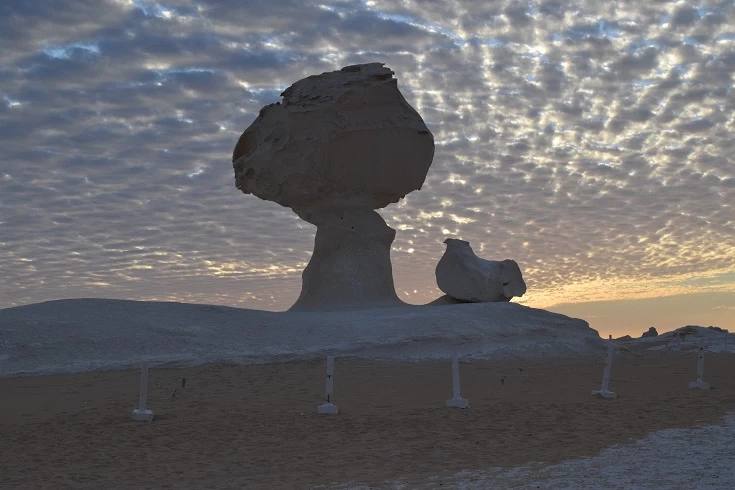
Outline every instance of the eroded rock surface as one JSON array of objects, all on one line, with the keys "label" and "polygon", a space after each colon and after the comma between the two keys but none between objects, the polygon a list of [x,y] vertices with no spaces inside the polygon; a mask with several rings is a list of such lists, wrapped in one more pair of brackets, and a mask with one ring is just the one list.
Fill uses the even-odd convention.
[{"label": "eroded rock surface", "polygon": [[467,241],[455,239],[448,239],[443,242],[448,246],[446,250],[436,267],[436,276],[437,284],[442,291],[451,298],[465,302],[489,302],[510,301],[513,297],[522,296],[526,291],[526,287],[520,268],[514,260],[492,261],[477,257]]},{"label": "eroded rock surface", "polygon": [[303,274],[302,292],[292,310],[336,310],[402,304],[395,293],[390,260],[390,249],[395,233],[374,210],[398,201],[410,192],[421,188],[433,158],[434,144],[432,135],[419,115],[401,95],[392,71],[379,62],[345,67],[341,70],[308,77],[295,83],[282,93],[283,101],[263,107],[256,119],[241,136],[233,152],[233,163],[236,185],[242,192],[289,207],[303,219],[317,226],[314,254]]}]

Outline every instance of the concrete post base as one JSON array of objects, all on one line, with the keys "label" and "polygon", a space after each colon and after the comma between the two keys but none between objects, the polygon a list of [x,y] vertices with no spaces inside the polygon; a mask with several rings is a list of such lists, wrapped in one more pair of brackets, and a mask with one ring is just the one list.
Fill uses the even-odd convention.
[{"label": "concrete post base", "polygon": [[711,386],[707,383],[700,380],[696,380],[698,381],[693,381],[689,383],[689,389],[694,388],[704,390],[709,390]]},{"label": "concrete post base", "polygon": [[152,410],[147,409],[142,411],[138,409],[134,409],[132,413],[132,419],[135,421],[144,421],[151,422],[153,418],[154,414]]},{"label": "concrete post base", "polygon": [[317,413],[320,414],[329,414],[333,415],[338,413],[338,407],[332,403],[328,402],[321,405],[317,407]]},{"label": "concrete post base", "polygon": [[613,399],[617,397],[616,393],[609,391],[604,391],[600,390],[598,391],[594,391],[593,390],[592,395],[597,395],[603,398],[608,399]]},{"label": "concrete post base", "polygon": [[452,407],[457,408],[464,409],[469,407],[469,403],[466,399],[459,397],[454,397],[453,399],[447,400],[445,405],[448,407]]}]

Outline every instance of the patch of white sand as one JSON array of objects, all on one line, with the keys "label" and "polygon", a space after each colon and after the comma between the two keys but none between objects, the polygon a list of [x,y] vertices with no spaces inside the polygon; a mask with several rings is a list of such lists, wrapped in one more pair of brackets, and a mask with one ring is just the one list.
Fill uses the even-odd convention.
[{"label": "patch of white sand", "polygon": [[616,445],[606,449],[596,456],[565,461],[555,465],[531,464],[513,468],[492,468],[482,471],[464,471],[451,476],[431,477],[417,484],[408,484],[404,482],[391,482],[378,486],[344,484],[330,487],[336,489],[364,490],[380,488],[387,489],[435,489],[482,490],[494,488],[562,489],[591,489],[595,488],[616,489],[735,489],[735,414],[731,414],[723,420],[723,425],[707,426],[689,429],[668,429],[650,434],[645,438],[630,444]]}]

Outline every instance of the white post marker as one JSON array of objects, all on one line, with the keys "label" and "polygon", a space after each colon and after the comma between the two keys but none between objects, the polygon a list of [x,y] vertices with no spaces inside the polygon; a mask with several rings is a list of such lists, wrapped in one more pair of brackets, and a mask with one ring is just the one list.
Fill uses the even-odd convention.
[{"label": "white post marker", "polygon": [[333,415],[338,413],[338,407],[332,403],[334,380],[334,356],[327,356],[327,365],[326,388],[326,403],[323,404],[317,407],[317,414],[329,414]]},{"label": "white post marker", "polygon": [[610,334],[606,359],[603,374],[601,389],[598,391],[593,391],[591,395],[598,395],[603,398],[610,399],[616,398],[616,393],[609,391],[609,383],[614,349],[614,345],[612,340],[612,336]]},{"label": "white post marker", "polygon": [[139,407],[132,412],[132,419],[135,421],[144,421],[151,422],[154,415],[153,411],[146,409],[148,380],[148,363],[143,363],[141,367],[140,389],[139,402]]},{"label": "white post marker", "polygon": [[459,365],[456,349],[452,354],[452,364],[453,398],[446,401],[446,407],[453,407],[463,409],[469,407],[469,402],[465,399],[461,397],[460,390]]},{"label": "white post marker", "polygon": [[697,373],[697,380],[689,383],[689,388],[695,388],[703,390],[710,390],[710,385],[703,381],[704,357],[704,348],[700,346],[698,358]]}]

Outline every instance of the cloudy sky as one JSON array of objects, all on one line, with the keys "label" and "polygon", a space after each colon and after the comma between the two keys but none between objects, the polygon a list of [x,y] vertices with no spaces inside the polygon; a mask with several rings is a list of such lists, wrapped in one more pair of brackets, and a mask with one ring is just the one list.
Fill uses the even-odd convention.
[{"label": "cloudy sky", "polygon": [[287,309],[299,294],[301,271],[310,258],[315,228],[279,205],[242,194],[234,185],[231,156],[235,142],[263,105],[277,101],[282,90],[300,78],[357,63],[381,61],[391,68],[406,99],[418,110],[435,136],[436,154],[423,189],[379,212],[397,232],[392,255],[396,287],[404,301],[423,304],[439,296],[433,273],[447,237],[468,239],[479,256],[516,259],[530,288],[521,303],[580,315],[603,333],[636,333],[653,324],[664,330],[692,323],[735,328],[735,0],[680,2],[657,1],[401,1],[359,0],[338,2],[207,0],[122,0],[50,1],[2,0],[0,12],[0,308],[68,297],[101,297],[210,303],[271,310]]}]

